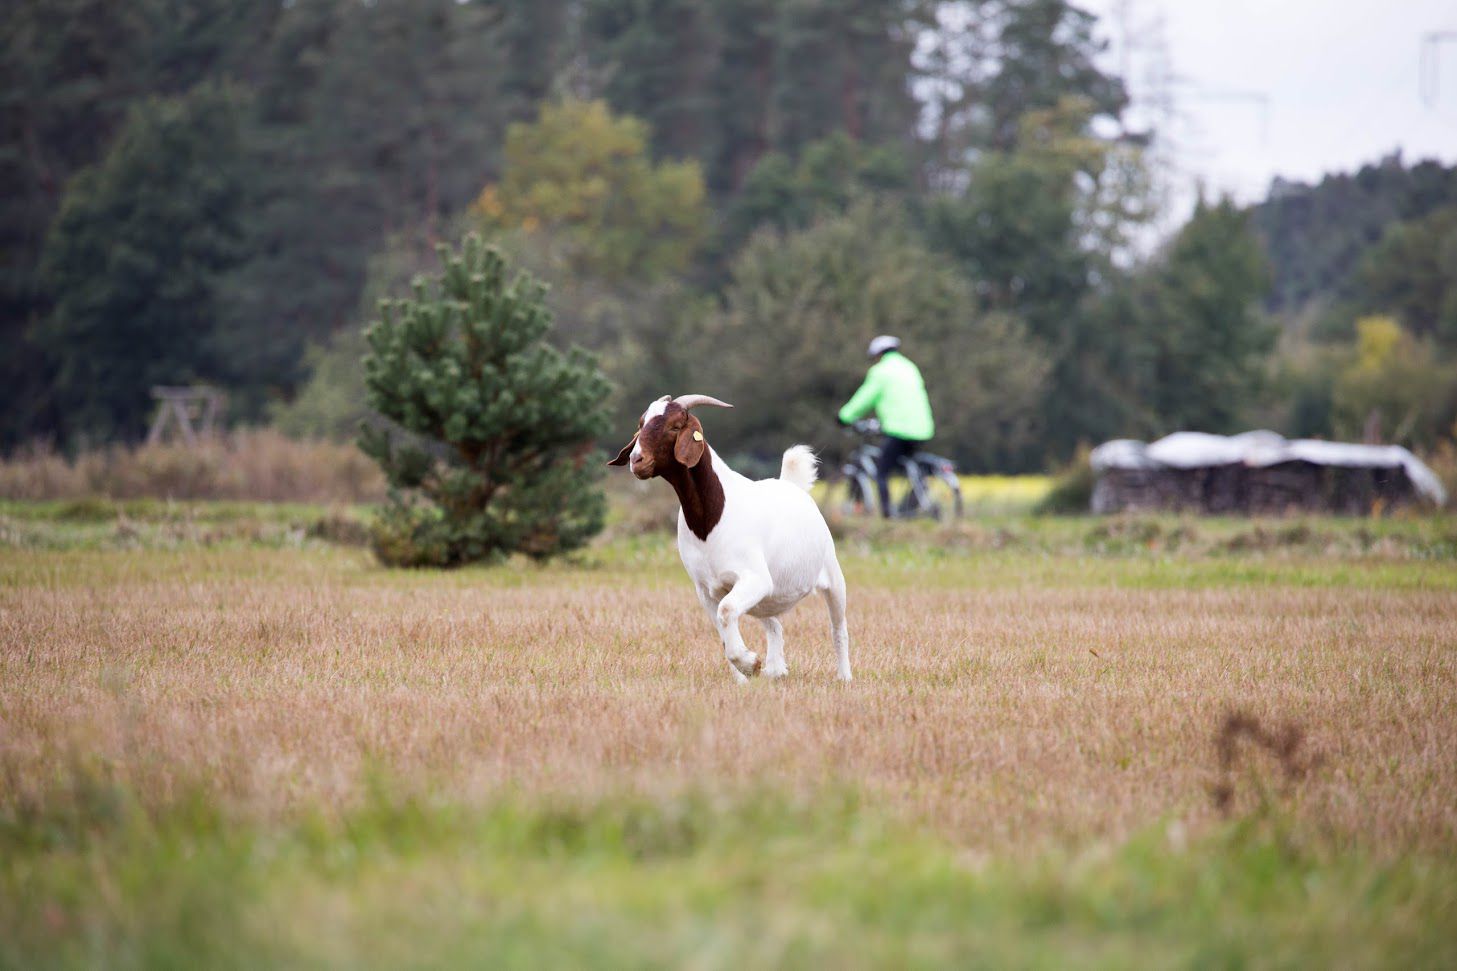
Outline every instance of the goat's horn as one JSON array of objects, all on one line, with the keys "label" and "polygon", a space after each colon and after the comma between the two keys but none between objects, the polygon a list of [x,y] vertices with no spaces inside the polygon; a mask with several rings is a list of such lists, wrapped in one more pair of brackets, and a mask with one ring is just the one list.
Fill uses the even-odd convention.
[{"label": "goat's horn", "polygon": [[707,405],[731,409],[735,406],[710,396],[701,394],[688,394],[676,397],[673,402],[688,410],[700,405]]}]

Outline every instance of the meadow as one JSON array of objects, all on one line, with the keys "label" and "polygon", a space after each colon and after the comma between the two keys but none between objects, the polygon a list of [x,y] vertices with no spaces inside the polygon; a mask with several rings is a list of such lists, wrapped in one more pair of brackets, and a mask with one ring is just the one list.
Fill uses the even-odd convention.
[{"label": "meadow", "polygon": [[736,687],[677,561],[660,494],[619,494],[604,538],[573,561],[417,572],[380,569],[364,546],[360,507],[98,499],[0,503],[0,966],[743,966],[1454,966],[1457,956],[1457,523],[1451,516],[1361,521],[1042,517],[1000,510],[955,524],[835,522],[851,595],[853,684],[836,684],[822,605],[806,601],[787,621],[789,679]]}]

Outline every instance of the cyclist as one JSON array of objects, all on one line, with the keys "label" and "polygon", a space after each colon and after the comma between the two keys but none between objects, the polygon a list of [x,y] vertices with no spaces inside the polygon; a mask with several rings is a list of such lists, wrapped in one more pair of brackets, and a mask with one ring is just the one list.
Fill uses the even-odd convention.
[{"label": "cyclist", "polygon": [[877,483],[882,517],[890,518],[893,512],[889,497],[889,478],[905,458],[911,455],[934,435],[934,420],[922,377],[917,365],[899,352],[900,338],[882,334],[871,341],[867,350],[868,356],[875,361],[861,386],[839,412],[838,418],[841,424],[850,425],[873,410],[884,434],[877,470]]}]

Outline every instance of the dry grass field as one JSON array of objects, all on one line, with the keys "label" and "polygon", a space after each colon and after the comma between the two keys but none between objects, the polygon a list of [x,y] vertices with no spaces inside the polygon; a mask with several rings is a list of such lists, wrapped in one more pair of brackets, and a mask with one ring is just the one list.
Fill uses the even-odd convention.
[{"label": "dry grass field", "polygon": [[334,964],[657,965],[1238,965],[1453,966],[1457,943],[1457,526],[1447,518],[1380,523],[998,519],[953,526],[838,524],[850,593],[855,683],[836,684],[822,604],[806,601],[787,621],[789,680],[735,686],[665,535],[623,514],[603,542],[574,563],[424,573],[381,570],[362,548],[325,542],[338,515],[302,508],[11,506],[0,517],[0,965]]}]

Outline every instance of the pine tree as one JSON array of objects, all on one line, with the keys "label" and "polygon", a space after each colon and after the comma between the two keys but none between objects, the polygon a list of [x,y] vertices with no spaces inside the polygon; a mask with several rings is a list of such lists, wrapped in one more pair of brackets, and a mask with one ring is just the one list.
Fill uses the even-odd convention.
[{"label": "pine tree", "polygon": [[1148,411],[1152,435],[1185,429],[1227,433],[1240,430],[1265,378],[1267,354],[1275,347],[1276,330],[1259,309],[1270,285],[1265,257],[1248,227],[1249,215],[1226,198],[1212,204],[1200,198],[1191,217],[1156,264],[1133,283],[1132,314],[1126,318],[1129,365],[1123,370],[1122,383],[1139,389],[1138,399]]},{"label": "pine tree", "polygon": [[613,0],[588,0],[583,5],[583,29],[589,54],[599,63],[604,79],[603,94],[616,112],[633,115],[648,124],[657,158],[707,157],[715,126],[711,117],[712,104],[706,89],[715,60],[712,42],[713,25],[706,0],[641,0],[631,4]]},{"label": "pine tree", "polygon": [[243,213],[251,257],[228,282],[226,328],[241,336],[226,358],[233,414],[257,415],[267,402],[295,390],[306,377],[304,348],[358,322],[373,307],[364,290],[371,258],[395,236],[423,239],[425,255],[497,166],[506,117],[500,86],[501,61],[495,13],[485,6],[445,0],[383,3],[331,0],[286,5],[258,72],[256,112],[244,130],[251,200]]},{"label": "pine tree", "polygon": [[417,279],[411,297],[380,302],[380,319],[365,333],[371,352],[364,358],[370,407],[399,428],[367,426],[361,431],[360,446],[384,468],[393,498],[380,517],[375,539],[377,555],[391,565],[452,566],[518,552],[542,559],[580,547],[602,527],[605,500],[592,485],[600,463],[594,460],[593,439],[605,432],[603,403],[610,388],[593,359],[576,349],[562,355],[543,340],[551,324],[542,285],[522,272],[508,281],[505,260],[473,233],[457,252],[440,246],[444,270],[431,284]]},{"label": "pine tree", "polygon": [[205,84],[181,98],[149,100],[135,106],[123,131],[103,160],[72,179],[47,242],[42,267],[55,299],[54,311],[33,333],[57,369],[50,393],[66,415],[66,431],[72,441],[140,438],[153,405],[147,390],[153,385],[216,379],[220,368],[221,282],[244,254],[239,220],[244,173],[238,163],[239,99],[231,89]]}]

